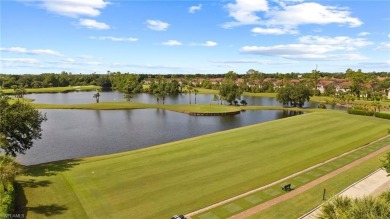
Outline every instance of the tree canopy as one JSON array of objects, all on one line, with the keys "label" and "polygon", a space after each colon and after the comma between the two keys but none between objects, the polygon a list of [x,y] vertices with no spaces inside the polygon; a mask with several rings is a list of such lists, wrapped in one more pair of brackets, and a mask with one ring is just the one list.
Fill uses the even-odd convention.
[{"label": "tree canopy", "polygon": [[276,97],[278,101],[284,105],[289,105],[295,107],[303,107],[304,103],[307,101],[309,101],[312,94],[311,90],[305,84],[301,83],[295,85],[290,83],[288,83],[283,87],[279,88]]},{"label": "tree canopy", "polygon": [[226,101],[230,104],[234,104],[233,103],[236,99],[240,99],[243,92],[243,90],[236,84],[237,74],[234,72],[231,71],[227,73],[224,78],[219,89],[219,93],[221,97],[221,99]]},{"label": "tree canopy", "polygon": [[24,154],[25,151],[33,146],[33,141],[41,138],[42,129],[41,126],[42,122],[46,120],[46,116],[28,104],[23,103],[19,101],[12,104],[9,103],[9,98],[5,96],[0,94],[0,148],[3,149],[6,154],[14,156],[18,153]]}]

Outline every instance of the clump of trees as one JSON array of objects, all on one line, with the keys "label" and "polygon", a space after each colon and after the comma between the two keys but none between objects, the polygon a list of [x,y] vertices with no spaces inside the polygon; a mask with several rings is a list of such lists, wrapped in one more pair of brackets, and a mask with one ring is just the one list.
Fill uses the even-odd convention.
[{"label": "clump of trees", "polygon": [[310,100],[310,98],[313,94],[311,89],[303,83],[295,84],[294,84],[289,83],[284,86],[278,89],[276,99],[281,103],[284,105],[288,105],[294,107],[303,107],[303,106],[305,102]]},{"label": "clump of trees", "polygon": [[236,84],[237,75],[235,72],[229,71],[225,76],[221,84],[219,89],[219,93],[221,101],[221,103],[223,99],[231,105],[236,101],[241,99],[241,94],[242,96],[243,91],[240,86]]},{"label": "clump of trees", "polygon": [[174,79],[166,79],[161,76],[156,77],[158,78],[153,79],[150,85],[149,89],[149,93],[153,94],[156,98],[157,103],[159,104],[160,100],[162,100],[162,104],[165,104],[165,99],[167,95],[174,95],[179,94],[181,89],[178,81]]},{"label": "clump of trees", "polygon": [[318,218],[321,219],[346,219],[353,218],[376,219],[386,219],[390,218],[390,189],[376,198],[370,197],[365,197],[361,198],[353,199],[347,197],[339,196],[332,201],[326,204],[322,207],[321,214]]}]

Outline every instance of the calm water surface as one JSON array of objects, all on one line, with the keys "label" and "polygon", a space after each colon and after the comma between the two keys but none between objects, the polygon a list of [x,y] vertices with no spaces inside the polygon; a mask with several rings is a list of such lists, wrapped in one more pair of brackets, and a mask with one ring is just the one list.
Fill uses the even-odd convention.
[{"label": "calm water surface", "polygon": [[24,164],[28,165],[58,160],[114,153],[137,149],[214,132],[230,129],[291,116],[295,114],[294,112],[282,111],[245,111],[238,115],[228,116],[197,117],[185,114],[172,112],[164,110],[148,109],[143,109],[139,110],[42,110],[47,116],[48,120],[43,123],[43,135],[41,140],[35,142],[33,148],[27,151],[26,155],[19,155],[17,159]]}]

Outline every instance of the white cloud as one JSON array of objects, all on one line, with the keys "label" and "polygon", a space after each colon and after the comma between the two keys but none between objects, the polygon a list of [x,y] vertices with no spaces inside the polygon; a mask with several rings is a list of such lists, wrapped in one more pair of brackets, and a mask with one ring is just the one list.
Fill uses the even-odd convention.
[{"label": "white cloud", "polygon": [[332,24],[330,23],[345,24],[351,27],[357,27],[364,24],[357,18],[350,17],[350,12],[345,8],[338,7],[334,6],[326,6],[316,3],[303,3],[284,7],[282,10],[275,10],[267,12],[267,17],[271,17],[267,22],[268,25],[272,25],[295,26],[307,24]]},{"label": "white cloud", "polygon": [[228,9],[229,15],[235,19],[234,21],[223,24],[223,28],[230,28],[243,25],[263,25],[251,31],[261,34],[293,34],[298,33],[297,28],[300,25],[315,24],[323,25],[328,24],[335,24],[346,25],[350,27],[357,27],[363,24],[358,18],[351,17],[351,13],[348,8],[333,6],[327,6],[311,2],[304,2],[300,0],[273,0],[279,4],[279,6],[268,7],[267,0],[236,0],[236,3],[227,4],[226,8]]},{"label": "white cloud", "polygon": [[292,44],[268,46],[245,46],[241,48],[241,52],[246,53],[280,57],[290,59],[320,60],[343,60],[364,59],[365,57],[357,53],[344,53],[347,51],[353,51],[365,46],[372,45],[373,43],[362,38],[352,38],[344,36],[331,37],[323,36],[303,36],[298,39],[299,43],[297,44]]},{"label": "white cloud", "polygon": [[298,33],[297,30],[285,28],[265,28],[257,27],[250,30],[254,33],[259,34],[276,35],[291,34],[296,34]]},{"label": "white cloud", "polygon": [[368,32],[361,32],[357,35],[360,36],[366,36],[372,34]]},{"label": "white cloud", "polygon": [[211,41],[206,41],[206,43],[202,44],[200,44],[200,45],[208,47],[213,47],[219,45],[215,42]]},{"label": "white cloud", "polygon": [[312,36],[308,35],[310,36],[303,36],[299,38],[299,42],[306,44],[311,44],[330,45],[342,46],[347,50],[355,50],[357,46],[358,47],[362,47],[366,46],[374,44],[373,43],[363,38],[352,38],[345,36],[330,37],[324,36]]},{"label": "white cloud", "polygon": [[116,42],[135,42],[139,40],[137,38],[129,37],[119,37],[105,36],[97,37],[93,36],[88,38],[91,38],[89,39],[102,40],[110,40]]},{"label": "white cloud", "polygon": [[202,6],[202,4],[200,4],[196,6],[192,6],[188,9],[189,13],[194,13],[199,10],[201,10]]},{"label": "white cloud", "polygon": [[168,40],[170,41],[163,42],[162,45],[171,46],[178,46],[182,45],[182,43],[176,40]]},{"label": "white cloud", "polygon": [[0,60],[1,62],[14,63],[32,64],[36,64],[40,62],[36,59],[24,58],[1,58]]},{"label": "white cloud", "polygon": [[376,50],[389,51],[390,51],[390,42],[384,42],[380,43],[380,44],[376,49]]},{"label": "white cloud", "polygon": [[86,27],[90,29],[96,29],[101,30],[110,29],[110,26],[106,24],[101,22],[97,22],[96,20],[88,19],[80,19],[79,21],[79,25]]},{"label": "white cloud", "polygon": [[218,45],[218,43],[213,41],[207,41],[204,43],[193,43],[190,45],[195,46],[202,46],[209,47],[213,47]]},{"label": "white cloud", "polygon": [[236,3],[229,3],[226,7],[229,13],[229,16],[233,17],[236,21],[232,22],[225,23],[223,26],[225,28],[231,28],[235,26],[245,25],[252,24],[257,24],[260,22],[260,18],[256,15],[256,12],[267,11],[269,10],[267,0],[236,0]]},{"label": "white cloud", "polygon": [[0,48],[0,51],[8,52],[13,53],[21,54],[38,55],[46,55],[57,56],[61,56],[63,55],[58,52],[53,50],[47,49],[43,49],[27,50],[26,48],[18,47],[12,47],[8,48]]},{"label": "white cloud", "polygon": [[106,1],[102,0],[41,0],[42,2],[41,6],[47,10],[48,11],[58,14],[62,15],[76,18],[82,16],[88,16],[95,17],[101,14],[100,10],[106,7],[110,3]]},{"label": "white cloud", "polygon": [[148,27],[147,25],[147,27],[152,30],[159,31],[163,31],[167,30],[170,24],[167,23],[162,21],[156,20],[147,20]]}]

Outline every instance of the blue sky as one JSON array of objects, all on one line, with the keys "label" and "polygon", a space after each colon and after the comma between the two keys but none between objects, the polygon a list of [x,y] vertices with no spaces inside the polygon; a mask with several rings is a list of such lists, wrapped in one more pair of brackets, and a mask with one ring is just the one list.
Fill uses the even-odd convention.
[{"label": "blue sky", "polygon": [[0,49],[1,73],[16,74],[52,72],[57,73],[64,71],[75,73],[105,73],[109,71],[162,74],[175,73],[187,74],[198,73],[214,73],[221,74],[232,70],[243,75],[250,68],[266,73],[310,72],[318,66],[318,70],[326,72],[345,72],[347,68],[361,69],[365,72],[374,71],[390,71],[390,0],[345,0],[341,1],[275,0],[169,1],[165,0],[156,1],[142,0],[135,1],[95,0],[1,0],[1,41]]}]

